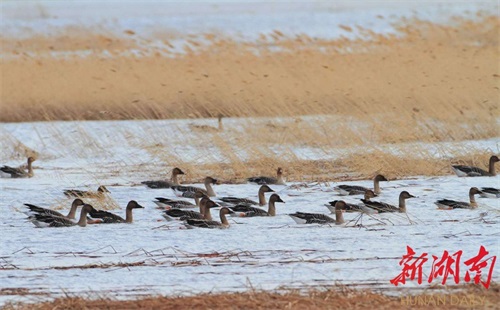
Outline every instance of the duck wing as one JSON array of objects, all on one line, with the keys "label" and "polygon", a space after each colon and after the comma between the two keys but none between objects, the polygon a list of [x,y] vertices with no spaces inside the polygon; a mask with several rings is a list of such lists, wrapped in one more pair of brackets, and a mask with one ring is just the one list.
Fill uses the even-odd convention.
[{"label": "duck wing", "polygon": [[173,182],[169,181],[162,181],[159,180],[155,181],[144,181],[140,183],[143,184],[150,188],[157,189],[166,188],[170,188],[175,185]]},{"label": "duck wing", "polygon": [[1,171],[5,173],[10,174],[12,178],[21,178],[28,177],[28,174],[24,169],[20,168],[16,168],[8,166],[4,166],[0,168]]},{"label": "duck wing", "polygon": [[200,213],[195,211],[176,209],[170,209],[172,210],[167,210],[162,213],[164,214],[162,214],[164,218],[170,221],[176,219],[180,220],[195,219],[203,219],[203,215]]},{"label": "duck wing", "polygon": [[500,190],[496,188],[486,187],[482,187],[484,188],[481,188],[482,193],[480,195],[483,197],[496,198],[500,198]]},{"label": "duck wing", "polygon": [[208,195],[207,191],[204,189],[198,187],[192,186],[185,186],[177,185],[171,187],[174,192],[177,196],[179,196],[187,198],[195,198],[195,193],[199,191],[200,191],[205,194]]},{"label": "duck wing", "polygon": [[392,212],[399,212],[399,208],[390,204],[382,202],[375,201],[362,199],[360,200],[368,207],[372,209],[373,209],[379,213]]},{"label": "duck wing", "polygon": [[333,188],[337,191],[342,195],[363,195],[368,188],[360,186],[350,185],[339,185]]},{"label": "duck wing", "polygon": [[74,226],[77,224],[76,223],[70,220],[63,217],[54,216],[43,214],[36,213],[28,217],[28,221],[29,220],[36,226],[40,228],[47,227],[65,227]]},{"label": "duck wing", "polygon": [[99,210],[94,210],[96,209],[89,211],[89,216],[95,219],[98,218],[102,220],[102,223],[124,223],[127,221],[121,217],[117,215],[107,211]]},{"label": "duck wing", "polygon": [[247,178],[247,181],[251,183],[255,183],[260,185],[267,184],[275,184],[277,183],[277,179],[272,177],[262,176],[258,176],[260,177],[253,177]]},{"label": "duck wing", "polygon": [[326,215],[322,214],[311,213],[295,212],[297,213],[289,214],[289,216],[293,219],[299,224],[320,224],[335,223],[334,219]]},{"label": "duck wing", "polygon": [[64,195],[68,196],[69,197],[78,197],[83,198],[85,197],[92,196],[92,193],[87,191],[71,189],[67,190],[65,190],[63,191]]},{"label": "duck wing", "polygon": [[59,212],[54,210],[44,208],[40,207],[30,204],[24,204],[29,210],[29,211],[25,213],[28,215],[32,215],[36,213],[36,214],[52,216],[61,217],[65,218],[65,216]]},{"label": "duck wing", "polygon": [[196,207],[196,205],[188,201],[180,200],[174,200],[166,198],[158,197],[154,198],[158,201],[154,201],[159,207],[164,208],[168,206],[172,208],[176,208],[180,209],[187,208],[192,208]]},{"label": "duck wing", "polygon": [[238,216],[245,217],[265,216],[269,216],[268,212],[262,209],[254,207],[248,205],[240,204],[242,205],[238,205],[228,208],[235,212],[239,212]]},{"label": "duck wing", "polygon": [[187,219],[186,223],[187,223],[188,226],[191,226],[203,228],[218,228],[222,227],[222,224],[220,222],[214,221],[205,220],[199,219]]},{"label": "duck wing", "polygon": [[480,168],[472,166],[460,165],[453,165],[452,167],[455,173],[459,176],[467,176],[471,177],[482,176],[490,176],[489,172],[486,171]]},{"label": "duck wing", "polygon": [[223,202],[225,202],[231,204],[236,204],[253,205],[258,205],[258,203],[250,199],[245,198],[229,197],[223,197],[218,199]]},{"label": "duck wing", "polygon": [[455,209],[459,208],[464,209],[470,209],[471,207],[469,203],[457,201],[446,199],[442,199],[435,202],[435,204],[441,209]]}]

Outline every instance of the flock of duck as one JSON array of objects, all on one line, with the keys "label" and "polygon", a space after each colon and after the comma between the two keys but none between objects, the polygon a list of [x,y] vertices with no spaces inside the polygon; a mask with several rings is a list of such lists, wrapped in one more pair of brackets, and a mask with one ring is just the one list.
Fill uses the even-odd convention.
[{"label": "flock of duck", "polygon": [[[170,180],[158,180],[141,182],[148,187],[155,189],[172,189],[176,196],[194,199],[195,202],[159,197],[153,202],[162,210],[163,217],[168,221],[177,220],[183,221],[184,225],[189,228],[195,227],[208,228],[225,228],[230,227],[226,215],[243,217],[276,216],[276,203],[285,203],[269,185],[286,185],[282,168],[278,168],[276,177],[263,176],[247,178],[248,182],[260,185],[257,195],[258,201],[247,198],[233,197],[217,197],[212,185],[217,184],[217,179],[208,176],[204,180],[204,188],[181,185],[177,176],[185,174],[180,168],[173,168]],[[70,189],[63,191],[64,195],[75,198],[67,215],[54,210],[44,208],[26,203],[28,220],[38,227],[53,227],[84,226],[88,224],[109,223],[133,223],[133,209],[144,208],[134,200],[128,202],[124,218],[110,212],[102,210],[97,210],[91,205],[82,200],[89,198],[102,198],[109,192],[105,186],[99,186],[96,192]],[[359,212],[369,214],[392,212],[406,213],[406,200],[415,197],[407,191],[402,191],[399,196],[398,207],[385,202],[371,200],[381,193],[380,182],[388,180],[382,175],[377,175],[373,180],[374,184],[373,189],[352,185],[339,185],[333,188],[340,195],[363,195],[362,204],[353,204],[340,200],[335,200],[326,205],[335,218],[319,213],[296,212],[288,215],[299,224],[344,224],[343,212]],[[500,198],[500,190],[496,188],[484,187],[480,189],[473,187],[469,189],[469,202],[441,199],[434,203],[441,209],[476,208],[475,194],[486,197]],[[461,165],[452,166],[453,171],[460,177],[491,176],[496,176],[494,164],[500,160],[497,156],[491,156],[489,163],[489,172],[477,167]],[[16,168],[5,166],[0,168],[2,173],[13,178],[26,178],[34,176],[32,164],[35,160],[32,156],[27,159],[27,165]],[[220,208],[219,215],[221,221],[213,221],[211,213],[211,208]],[[77,208],[81,206],[80,218],[76,221]],[[267,203],[265,193],[272,193]],[[261,208],[268,205],[267,211]],[[193,211],[197,207],[200,211]]]}]

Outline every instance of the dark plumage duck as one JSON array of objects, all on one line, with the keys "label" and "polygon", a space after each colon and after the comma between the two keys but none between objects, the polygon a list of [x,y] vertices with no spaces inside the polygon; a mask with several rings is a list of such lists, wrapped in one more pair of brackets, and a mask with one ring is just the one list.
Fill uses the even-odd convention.
[{"label": "dark plumage duck", "polygon": [[482,187],[481,190],[480,196],[482,197],[489,198],[500,198],[500,190],[496,188],[486,187]]},{"label": "dark plumage duck", "polygon": [[447,210],[454,209],[472,209],[477,207],[477,203],[476,203],[474,195],[483,193],[481,191],[475,187],[471,187],[469,191],[469,197],[470,201],[469,203],[465,202],[458,201],[446,199],[442,199],[435,202],[439,209],[443,209]]},{"label": "dark plumage duck", "polygon": [[0,171],[7,175],[10,175],[11,178],[30,178],[34,176],[34,174],[32,164],[35,160],[35,158],[33,157],[28,157],[27,162],[27,171],[23,168],[20,167],[16,168],[4,165],[4,166],[0,168]]},{"label": "dark plumage duck", "polygon": [[[368,214],[374,214],[378,213],[378,211],[374,209],[370,208],[363,204],[357,204],[345,203],[346,207],[345,212],[358,212]],[[374,192],[371,190],[367,190],[365,193],[363,201],[368,201],[375,196]],[[332,212],[330,213],[335,213],[335,209],[336,203],[340,200],[335,200],[328,203],[330,204],[325,206]]]},{"label": "dark plumage duck", "polygon": [[277,170],[277,178],[265,176],[253,177],[247,178],[247,181],[251,183],[259,184],[260,185],[265,184],[269,184],[286,185],[286,183],[283,177],[283,172],[282,168],[279,167]]},{"label": "dark plumage duck", "polygon": [[275,192],[267,185],[262,185],[259,189],[258,194],[259,202],[256,202],[250,199],[245,198],[229,197],[225,197],[219,198],[219,200],[228,203],[233,204],[254,205],[258,205],[263,206],[267,204],[265,194],[267,192]]},{"label": "dark plumage duck", "polygon": [[164,209],[173,209],[171,208],[180,209],[185,209],[194,208],[198,206],[199,206],[200,199],[207,195],[204,194],[204,193],[197,191],[194,196],[195,202],[194,204],[191,202],[183,200],[175,200],[167,198],[157,197],[156,197],[154,202],[159,208]]},{"label": "dark plumage duck", "polygon": [[81,211],[79,221],[75,222],[67,218],[63,217],[56,216],[45,214],[35,213],[27,218],[36,226],[40,228],[49,227],[63,227],[78,226],[85,227],[87,223],[87,214],[94,208],[90,205],[84,204]]},{"label": "dark plumage duck", "polygon": [[190,210],[174,209],[167,210],[162,213],[163,217],[169,221],[176,219],[180,220],[195,219],[199,219],[212,220],[210,210],[211,208],[220,207],[216,203],[205,196],[200,200],[199,207],[199,212],[194,211]]},{"label": "dark plumage duck", "polygon": [[216,221],[201,219],[188,219],[186,222],[186,226],[189,227],[211,228],[227,228],[230,226],[228,221],[226,217],[227,214],[231,214],[233,212],[228,208],[224,207],[220,209],[219,214],[221,222]]},{"label": "dark plumage duck", "polygon": [[172,171],[170,180],[164,180],[146,181],[140,182],[150,188],[156,189],[163,188],[170,188],[173,186],[181,185],[180,184],[178,180],[178,175],[183,175],[184,173],[182,170],[176,167]]},{"label": "dark plumage duck", "polygon": [[494,155],[490,157],[489,164],[489,171],[486,171],[480,168],[472,166],[462,165],[452,165],[452,168],[456,175],[460,177],[466,177],[489,176],[496,176],[496,172],[494,166],[496,162],[500,161],[500,159],[495,155]]},{"label": "dark plumage duck", "polygon": [[106,193],[110,193],[110,192],[104,185],[100,185],[102,186],[99,186],[96,192],[90,191],[77,190],[73,189],[63,191],[64,195],[68,196],[69,197],[90,198],[102,198],[104,197]]},{"label": "dark plumage duck", "polygon": [[83,201],[80,199],[75,199],[72,204],[69,212],[66,216],[57,211],[40,207],[30,204],[23,204],[30,210],[26,212],[24,213],[30,216],[37,214],[40,215],[48,216],[52,216],[70,219],[75,219],[77,208],[84,205]]},{"label": "dark plumage duck", "polygon": [[124,219],[117,215],[107,211],[101,210],[97,210],[92,207],[92,209],[89,213],[90,217],[95,219],[99,219],[99,222],[107,224],[112,223],[133,223],[133,218],[132,209],[143,208],[145,207],[139,205],[136,201],[132,200],[128,202],[126,209],[126,218]]},{"label": "dark plumage duck", "polygon": [[412,195],[406,191],[402,191],[399,196],[399,207],[397,207],[387,203],[375,201],[370,200],[362,199],[362,202],[368,207],[374,209],[378,211],[378,213],[392,212],[396,212],[405,213],[406,211],[406,205],[405,201],[410,198],[414,198],[416,197]]},{"label": "dark plumage duck", "polygon": [[296,223],[301,224],[330,224],[330,223],[339,225],[344,223],[343,212],[348,208],[345,202],[340,200],[335,203],[335,219],[332,218],[324,214],[312,213],[297,212],[289,215]]},{"label": "dark plumage duck", "polygon": [[[369,189],[365,187],[353,185],[339,185],[333,188],[341,195],[362,195]],[[377,195],[381,193],[379,181],[388,181],[384,176],[379,174],[379,175],[375,176],[374,181],[374,188],[373,192]]]},{"label": "dark plumage duck", "polygon": [[229,207],[234,213],[234,215],[244,217],[267,216],[275,216],[276,212],[275,203],[280,202],[285,203],[278,194],[272,194],[269,199],[268,211],[255,207],[244,204],[237,205],[233,207]]},{"label": "dark plumage duck", "polygon": [[195,193],[199,191],[210,197],[215,197],[216,195],[215,191],[213,190],[212,185],[217,183],[217,180],[211,177],[207,176],[204,180],[204,184],[206,188],[206,190],[198,187],[192,186],[182,186],[180,185],[171,187],[174,192],[177,196],[179,196],[187,198],[193,198],[195,197]]}]

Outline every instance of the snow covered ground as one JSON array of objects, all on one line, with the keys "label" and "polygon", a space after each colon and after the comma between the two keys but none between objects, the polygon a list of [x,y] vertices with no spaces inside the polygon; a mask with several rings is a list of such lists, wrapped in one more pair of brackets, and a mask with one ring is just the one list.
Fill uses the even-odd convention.
[{"label": "snow covered ground", "polygon": [[[16,143],[20,141],[41,154],[36,164],[35,177],[30,179],[0,179],[1,192],[0,207],[1,242],[0,253],[0,286],[4,293],[0,295],[0,304],[9,301],[29,300],[73,294],[84,295],[88,293],[123,298],[144,294],[192,294],[211,291],[245,290],[250,287],[266,289],[331,285],[337,283],[386,290],[394,287],[389,281],[402,272],[398,263],[409,245],[419,255],[426,252],[430,260],[424,267],[425,278],[422,286],[411,280],[403,288],[422,288],[431,285],[426,282],[432,262],[431,255],[441,256],[444,250],[454,253],[463,249],[463,260],[474,257],[482,244],[493,255],[499,255],[500,208],[498,199],[478,198],[479,208],[471,210],[440,211],[434,204],[435,199],[446,198],[467,201],[469,187],[500,187],[500,177],[459,178],[455,176],[435,177],[418,177],[381,183],[383,193],[376,199],[396,204],[400,191],[405,190],[418,197],[407,201],[408,214],[383,214],[358,218],[357,214],[345,214],[346,226],[297,225],[287,214],[297,211],[329,213],[324,203],[341,198],[332,190],[336,183],[312,184],[290,183],[286,186],[272,186],[286,203],[277,205],[277,216],[266,218],[232,218],[228,230],[185,229],[180,223],[165,222],[153,201],[155,197],[175,197],[169,189],[150,189],[137,184],[141,181],[161,178],[165,164],[158,161],[142,165],[153,158],[141,149],[141,145],[127,142],[142,140],[151,133],[145,127],[157,128],[158,122],[182,129],[191,121],[174,120],[169,121],[69,122],[2,124],[2,164],[16,165],[20,163],[14,151]],[[126,203],[133,198],[147,208],[134,211],[135,223],[64,228],[35,228],[22,212],[24,202],[46,207],[65,206],[64,213],[72,202],[64,198],[61,190],[76,187],[95,190],[100,183],[106,185],[121,209],[112,211],[123,215]],[[235,196],[257,198],[258,185],[249,184],[215,185],[217,196]],[[86,128],[85,136],[93,138],[102,145],[102,152],[86,152],[77,129],[80,125]],[[468,143],[498,152],[498,139]],[[185,155],[197,161],[197,143]],[[320,158],[325,155],[308,148],[308,156]],[[372,186],[372,180],[342,183]],[[20,292],[5,295],[6,289],[28,289]],[[348,202],[357,202],[358,196],[344,197]],[[500,276],[496,267],[492,280],[498,282]],[[462,265],[461,284],[467,268]],[[65,144],[71,139],[77,139],[75,143]],[[454,284],[450,277],[446,284]]]}]

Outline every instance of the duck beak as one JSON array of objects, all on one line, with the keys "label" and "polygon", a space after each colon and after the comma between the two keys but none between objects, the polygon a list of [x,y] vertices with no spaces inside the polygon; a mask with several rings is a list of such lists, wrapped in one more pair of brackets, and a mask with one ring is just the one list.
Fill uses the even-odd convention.
[{"label": "duck beak", "polygon": [[141,205],[137,204],[136,208],[145,208]]}]

